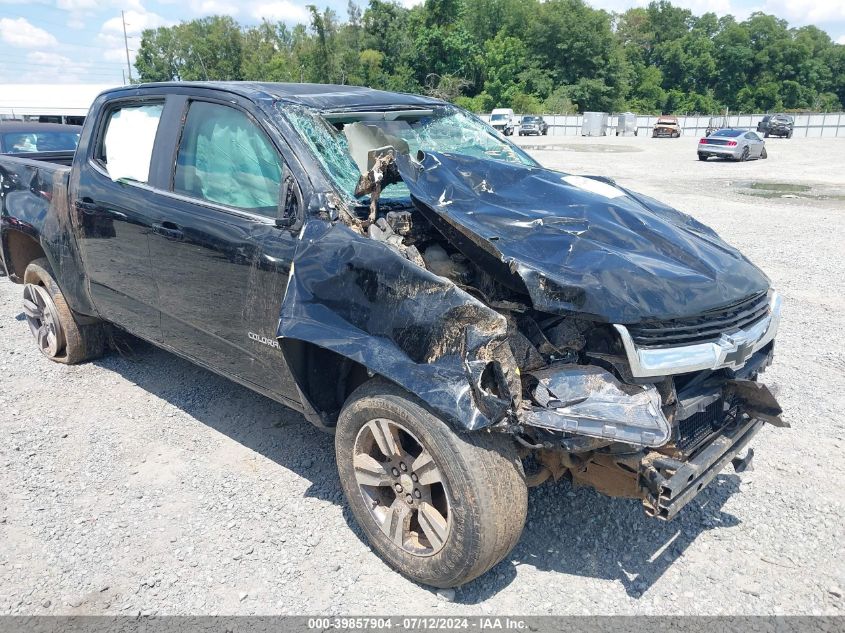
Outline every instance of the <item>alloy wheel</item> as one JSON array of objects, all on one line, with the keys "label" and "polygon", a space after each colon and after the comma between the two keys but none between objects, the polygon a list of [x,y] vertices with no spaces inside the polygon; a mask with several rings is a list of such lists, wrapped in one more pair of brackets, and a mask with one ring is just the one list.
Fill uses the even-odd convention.
[{"label": "alloy wheel", "polygon": [[41,351],[49,357],[56,357],[65,344],[64,335],[56,308],[52,298],[44,287],[30,283],[24,285],[23,298],[23,304],[24,314],[28,325]]},{"label": "alloy wheel", "polygon": [[358,487],[372,518],[384,533],[397,547],[416,556],[432,556],[441,550],[447,541],[451,527],[450,505],[441,472],[428,450],[411,432],[393,420],[380,418],[369,421],[361,428],[356,438],[353,454],[353,464]]}]

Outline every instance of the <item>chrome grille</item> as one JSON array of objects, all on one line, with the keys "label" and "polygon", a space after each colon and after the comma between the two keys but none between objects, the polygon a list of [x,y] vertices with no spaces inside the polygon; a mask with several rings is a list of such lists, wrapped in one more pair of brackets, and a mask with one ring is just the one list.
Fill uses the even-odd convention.
[{"label": "chrome grille", "polygon": [[697,317],[675,319],[664,321],[654,321],[626,326],[635,344],[645,347],[685,345],[718,339],[721,334],[753,325],[769,314],[769,298],[766,292],[760,294],[728,307],[705,313]]}]

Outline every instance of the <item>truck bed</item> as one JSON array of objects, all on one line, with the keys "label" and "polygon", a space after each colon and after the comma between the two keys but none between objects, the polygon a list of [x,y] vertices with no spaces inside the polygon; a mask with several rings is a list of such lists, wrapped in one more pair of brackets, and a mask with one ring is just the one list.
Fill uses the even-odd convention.
[{"label": "truck bed", "polygon": [[52,163],[58,165],[69,166],[73,163],[74,151],[58,151],[56,152],[34,152],[22,154],[9,153],[4,155],[5,157]]},{"label": "truck bed", "polygon": [[[50,240],[66,242],[71,234],[69,227],[70,218],[67,207],[68,196],[67,192],[71,168],[64,153],[23,158],[9,155],[0,155],[0,226],[27,234],[39,241]],[[10,275],[13,281],[21,281],[22,272],[16,271],[10,264],[15,252],[10,252],[8,240],[4,239],[0,245],[0,255],[4,266],[17,274]],[[62,262],[51,262],[57,275],[61,275]],[[63,252],[60,250],[44,249],[48,252]],[[65,229],[59,229],[59,224],[66,224]]]}]

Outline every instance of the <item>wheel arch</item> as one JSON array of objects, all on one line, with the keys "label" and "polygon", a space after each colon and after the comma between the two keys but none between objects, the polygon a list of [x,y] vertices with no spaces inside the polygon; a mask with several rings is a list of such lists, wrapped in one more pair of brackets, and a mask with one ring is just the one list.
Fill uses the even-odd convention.
[{"label": "wheel arch", "polygon": [[279,344],[285,359],[287,367],[295,383],[305,417],[314,425],[324,430],[331,431],[336,424],[340,411],[349,395],[361,385],[378,375],[366,368],[363,364],[329,349],[304,340],[285,338],[279,338]]},{"label": "wheel arch", "polygon": [[24,283],[24,274],[29,264],[38,259],[45,258],[49,259],[47,253],[36,238],[25,232],[13,229],[6,229],[3,236],[3,246],[4,264],[11,281],[20,284]]}]

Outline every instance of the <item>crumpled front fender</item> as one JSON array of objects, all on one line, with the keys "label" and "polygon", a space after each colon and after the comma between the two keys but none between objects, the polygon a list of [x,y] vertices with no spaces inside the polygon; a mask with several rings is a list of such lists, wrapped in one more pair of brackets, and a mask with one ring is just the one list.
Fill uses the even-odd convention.
[{"label": "crumpled front fender", "polygon": [[407,260],[389,246],[360,235],[343,224],[312,220],[303,227],[281,310],[277,337],[307,342],[332,351],[405,388],[426,403],[436,413],[458,429],[475,430],[497,422],[507,414],[510,401],[482,386],[485,369],[508,355],[506,319],[449,281]]}]

